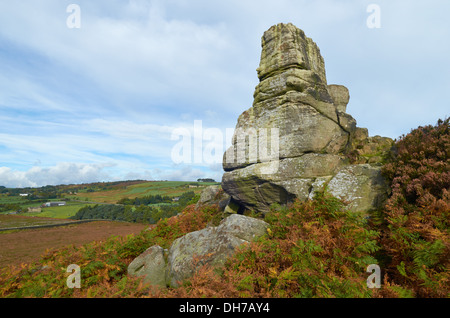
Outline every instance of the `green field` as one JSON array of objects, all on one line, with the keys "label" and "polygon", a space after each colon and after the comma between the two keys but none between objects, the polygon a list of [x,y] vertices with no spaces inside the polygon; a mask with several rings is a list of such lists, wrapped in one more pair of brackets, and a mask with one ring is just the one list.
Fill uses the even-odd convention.
[{"label": "green field", "polygon": [[[153,182],[148,182],[127,187],[126,191],[122,195],[130,197],[138,197],[148,195],[161,195],[176,196],[188,191],[193,191],[197,193],[202,191],[205,187],[218,183],[205,183],[193,182],[171,181],[155,181]],[[198,186],[190,189],[189,185]]]},{"label": "green field", "polygon": [[173,181],[145,181],[141,183],[122,187],[118,187],[114,189],[89,192],[82,192],[72,195],[67,195],[66,197],[76,200],[96,202],[107,203],[115,203],[121,199],[126,198],[132,198],[153,195],[169,196],[172,197],[179,196],[185,192],[192,191],[198,194],[206,187],[210,185],[220,184],[219,183],[197,182]]},{"label": "green field", "polygon": [[[5,228],[23,227],[34,226],[40,226],[45,225],[56,224],[67,223],[67,220],[58,219],[52,218],[30,217],[23,215],[8,215],[0,214],[0,228],[4,229]],[[6,231],[2,231],[0,234],[6,234],[11,232]]]},{"label": "green field", "polygon": [[28,200],[22,197],[18,196],[8,196],[4,194],[3,194],[1,195],[0,196],[0,204],[18,204],[27,203],[28,201]]},{"label": "green field", "polygon": [[[90,205],[101,203],[115,204],[120,200],[124,198],[128,198],[132,199],[152,195],[157,195],[173,197],[181,196],[184,193],[192,191],[196,194],[200,194],[206,186],[219,184],[221,183],[203,182],[175,181],[138,181],[130,182],[124,181],[110,185],[101,183],[87,184],[81,186],[75,191],[73,186],[56,186],[60,197],[59,199],[49,199],[44,201],[60,201],[65,199],[69,200],[66,206],[56,207],[44,207],[41,212],[26,212],[21,214],[26,216],[47,217],[59,219],[66,219],[76,214],[80,208]],[[10,196],[1,193],[0,198],[0,204],[13,204],[20,205],[20,208],[25,211],[30,207],[38,207],[42,205],[42,201],[37,200],[31,201],[18,195]],[[173,203],[166,203],[164,204],[155,204],[154,207],[158,207],[162,205],[170,205]],[[15,211],[6,211],[0,214],[6,214]]]},{"label": "green field", "polygon": [[[65,219],[71,216],[76,214],[79,209],[89,204],[86,203],[77,202],[68,202],[66,206],[50,207],[41,208],[41,212],[22,212],[21,215],[41,217],[47,217],[61,219]],[[0,204],[15,204],[19,205],[25,211],[31,207],[39,207],[43,204],[40,202],[31,202],[27,200],[22,198],[12,197],[7,197],[5,196],[0,198]],[[10,210],[0,214],[7,214],[15,211]],[[54,201],[53,199],[48,201]]]},{"label": "green field", "polygon": [[78,212],[78,210],[88,205],[92,205],[93,204],[89,204],[74,202],[70,202],[65,206],[52,207],[48,207],[42,208],[42,212],[31,212],[25,213],[23,214],[27,216],[46,217],[61,219],[66,219],[74,215]]}]

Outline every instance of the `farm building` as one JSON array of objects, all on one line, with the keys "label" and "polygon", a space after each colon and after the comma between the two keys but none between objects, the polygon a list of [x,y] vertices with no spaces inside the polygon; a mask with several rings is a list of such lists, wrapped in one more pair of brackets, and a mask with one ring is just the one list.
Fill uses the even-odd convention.
[{"label": "farm building", "polygon": [[48,202],[44,204],[43,203],[43,207],[50,207],[61,206],[65,206],[66,204],[66,202],[62,201],[56,202],[57,201],[53,202]]},{"label": "farm building", "polygon": [[28,207],[28,212],[41,212],[41,207]]}]

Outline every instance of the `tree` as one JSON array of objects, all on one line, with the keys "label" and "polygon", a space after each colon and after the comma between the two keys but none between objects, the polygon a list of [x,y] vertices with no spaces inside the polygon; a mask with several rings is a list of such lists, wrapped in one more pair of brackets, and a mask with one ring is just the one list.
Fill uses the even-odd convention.
[{"label": "tree", "polygon": [[199,182],[211,182],[215,183],[216,181],[214,179],[210,178],[201,178],[196,180]]}]

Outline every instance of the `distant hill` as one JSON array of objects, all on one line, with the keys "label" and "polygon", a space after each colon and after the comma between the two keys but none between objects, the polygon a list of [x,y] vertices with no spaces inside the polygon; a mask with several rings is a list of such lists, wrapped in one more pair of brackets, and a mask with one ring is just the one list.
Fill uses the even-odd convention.
[{"label": "distant hill", "polygon": [[[75,200],[89,201],[105,203],[116,203],[122,199],[127,198],[137,198],[152,195],[157,195],[175,197],[179,196],[188,191],[192,191],[196,194],[199,194],[207,186],[220,183],[212,182],[200,182],[178,181],[132,181],[134,182],[125,181],[112,184],[96,183],[88,185],[84,185],[81,189],[79,188],[71,194],[67,193],[65,197]],[[67,187],[65,191],[69,190]]]},{"label": "distant hill", "polygon": [[[135,180],[125,180],[127,181],[105,182],[100,182],[81,184],[62,185],[31,188],[12,188],[0,187],[0,213],[25,212],[29,207],[38,206],[45,202],[55,200],[62,201],[60,200],[74,201],[73,204],[78,202],[85,203],[102,203],[115,204],[119,201],[125,199],[134,199],[152,195],[154,196],[158,195],[176,198],[189,191],[199,194],[206,186],[221,184],[216,182],[176,181],[157,181]],[[71,203],[67,208],[73,208]],[[72,215],[73,211],[69,214]]]}]

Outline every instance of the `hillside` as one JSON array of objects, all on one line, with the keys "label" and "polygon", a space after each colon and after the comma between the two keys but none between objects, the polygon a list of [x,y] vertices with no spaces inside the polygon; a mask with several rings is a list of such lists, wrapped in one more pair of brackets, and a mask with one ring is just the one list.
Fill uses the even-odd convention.
[{"label": "hillside", "polygon": [[[155,290],[142,283],[142,278],[133,278],[127,275],[127,269],[132,260],[154,244],[167,249],[177,239],[188,233],[219,223],[225,216],[217,205],[189,206],[178,216],[160,220],[154,228],[135,235],[110,237],[106,240],[92,242],[81,246],[68,246],[48,252],[38,261],[20,266],[9,266],[0,271],[0,297],[7,297],[450,297],[448,269],[449,269],[450,237],[448,221],[450,209],[449,184],[450,126],[448,119],[433,126],[419,127],[396,142],[396,153],[383,168],[393,193],[382,210],[372,212],[368,218],[348,211],[344,202],[326,193],[318,193],[313,200],[305,202],[296,201],[286,207],[274,206],[264,219],[270,226],[267,234],[239,251],[226,262],[223,270],[217,273],[207,266],[200,267],[195,275],[180,287]],[[67,273],[64,268],[73,263],[82,266],[82,289],[71,289],[66,286]],[[380,264],[382,271],[381,289],[367,289],[367,264]]]},{"label": "hillside", "polygon": [[26,205],[44,200],[66,200],[54,209],[66,215],[80,207],[69,219],[85,220],[100,219],[143,224],[145,228],[137,234],[111,236],[80,245],[69,245],[46,252],[40,259],[18,266],[7,266],[0,270],[0,297],[60,297],[85,298],[98,297],[189,298],[450,298],[450,118],[440,119],[434,125],[420,126],[395,140],[379,136],[369,136],[368,130],[357,126],[355,119],[345,111],[351,94],[345,86],[327,83],[324,60],[317,45],[294,25],[280,23],[267,30],[261,39],[262,51],[253,105],[239,116],[232,144],[223,157],[224,174],[221,183],[156,182],[140,181],[31,189],[26,199],[16,190],[2,189],[5,211],[13,207],[22,210]]},{"label": "hillside", "polygon": [[[180,213],[185,206],[198,199],[202,190],[208,186],[218,184],[213,182],[151,181],[124,181],[122,182],[98,183],[75,185],[48,186],[37,188],[11,189],[3,187],[0,196],[0,229],[4,231],[6,229],[21,226],[30,226],[55,224],[77,220],[104,219],[136,223],[155,224],[159,219],[169,217]],[[43,206],[45,202],[63,203],[53,206]]]},{"label": "hillside", "polygon": [[[45,250],[72,244],[83,244],[101,239],[106,239],[112,235],[120,235],[137,234],[162,218],[168,217],[178,213],[196,196],[198,200],[199,193],[207,186],[218,183],[206,182],[144,181],[124,181],[120,182],[98,183],[75,185],[64,185],[35,188],[9,189],[2,186],[0,200],[0,267],[15,265],[32,261],[39,257]],[[41,207],[43,202],[62,201],[67,204],[63,206]],[[87,221],[91,219],[103,219],[103,222],[96,222],[92,225],[88,224],[75,224],[77,220]],[[122,217],[112,213],[119,208],[126,212]],[[167,203],[161,203],[149,204],[144,202],[163,200]],[[24,227],[36,229],[22,230],[7,230]],[[79,212],[90,209],[90,215]],[[62,225],[57,228],[46,228],[46,226]],[[38,208],[28,213],[28,208]],[[117,221],[122,222],[107,222],[106,220]],[[172,198],[179,198],[175,203]],[[69,226],[64,225],[68,223],[75,223]],[[20,196],[25,193],[29,196]]]},{"label": "hillside", "polygon": [[[95,183],[75,185],[68,185],[48,186],[36,188],[15,188],[13,189],[1,187],[0,196],[0,213],[10,213],[18,211],[24,213],[29,216],[34,216],[60,218],[67,218],[75,215],[79,209],[92,204],[116,204],[123,199],[131,199],[158,195],[173,198],[178,197],[187,192],[194,192],[194,194],[200,194],[205,187],[218,183],[208,182],[163,181],[144,181],[128,181]],[[53,207],[43,208],[41,212],[27,212],[28,208],[33,207],[38,207],[48,201],[66,201],[67,205],[63,207]],[[28,196],[22,196],[19,194],[28,194]]]},{"label": "hillside", "polygon": [[[12,231],[0,233],[0,268],[4,268],[8,266],[19,266],[23,264],[37,262],[46,251],[62,248],[69,245],[80,246],[95,241],[103,241],[114,235],[124,236],[132,234],[138,234],[144,229],[148,228],[148,225],[119,222],[104,221],[102,222],[94,222],[60,227]],[[26,224],[27,226],[39,224],[50,224],[55,219],[21,217],[19,222],[17,222],[17,216],[14,216],[14,225],[19,226]],[[1,226],[4,226],[5,221],[0,214]]]},{"label": "hillside", "polygon": [[143,181],[138,183],[120,182],[116,184],[108,186],[103,186],[100,184],[88,185],[86,189],[79,190],[76,195],[67,195],[66,197],[70,199],[108,203],[116,203],[122,199],[140,197],[151,195],[156,195],[176,197],[188,191],[192,191],[198,195],[206,186],[218,183],[202,182],[165,181]]}]

